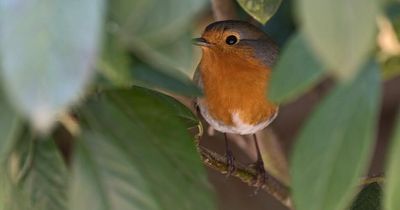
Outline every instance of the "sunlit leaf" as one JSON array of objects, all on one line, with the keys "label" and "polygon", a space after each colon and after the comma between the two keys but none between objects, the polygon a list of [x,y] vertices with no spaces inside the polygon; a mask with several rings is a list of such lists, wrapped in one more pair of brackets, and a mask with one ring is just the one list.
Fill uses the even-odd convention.
[{"label": "sunlit leaf", "polygon": [[178,103],[170,99],[166,100],[157,93],[143,88],[134,87],[130,90],[118,90],[106,92],[90,103],[82,112],[81,116],[87,126],[76,150],[74,176],[72,184],[70,209],[78,210],[95,209],[103,210],[154,209],[186,209],[195,210],[214,209],[213,194],[209,188],[204,170],[195,148],[193,140],[187,133],[187,129],[177,117],[179,109],[172,108],[171,103]]},{"label": "sunlit leaf", "polygon": [[283,0],[237,0],[241,7],[255,19],[261,23],[264,24],[275,14],[279,7],[282,1]]},{"label": "sunlit leaf", "polygon": [[380,185],[378,183],[374,182],[364,187],[359,193],[351,207],[350,210],[380,210],[381,208],[381,199],[382,189]]},{"label": "sunlit leaf", "polygon": [[398,199],[400,195],[400,180],[399,176],[400,172],[400,114],[397,120],[397,125],[394,129],[394,135],[392,139],[389,156],[388,160],[387,171],[386,173],[387,177],[385,185],[384,198],[384,206],[385,210],[389,210],[400,209],[400,200]]},{"label": "sunlit leaf", "polygon": [[374,46],[376,31],[376,17],[379,11],[380,2],[373,0],[339,0],[335,1],[329,0],[300,0],[298,6],[299,12],[304,32],[312,47],[323,62],[334,75],[342,79],[348,79],[352,78],[356,75],[358,70],[368,57],[368,53]]},{"label": "sunlit leaf", "polygon": [[2,55],[3,73],[3,82],[7,92],[16,108],[29,117],[36,127],[43,131],[47,131],[53,123],[56,114],[78,99],[93,73],[93,65],[96,58],[99,36],[101,30],[104,0],[62,1],[40,0],[33,1],[25,0],[0,2],[0,51]]},{"label": "sunlit leaf", "polygon": [[272,72],[269,94],[271,100],[282,103],[295,98],[306,91],[321,78],[324,72],[324,68],[315,57],[301,34],[297,34],[292,38],[284,49],[282,54],[279,59]]},{"label": "sunlit leaf", "polygon": [[348,206],[356,190],[361,174],[366,170],[373,146],[376,128],[376,123],[380,98],[380,81],[377,63],[371,61],[365,65],[356,79],[349,83],[340,83],[318,106],[300,133],[294,148],[291,161],[293,196],[295,204],[297,210],[341,210]]}]

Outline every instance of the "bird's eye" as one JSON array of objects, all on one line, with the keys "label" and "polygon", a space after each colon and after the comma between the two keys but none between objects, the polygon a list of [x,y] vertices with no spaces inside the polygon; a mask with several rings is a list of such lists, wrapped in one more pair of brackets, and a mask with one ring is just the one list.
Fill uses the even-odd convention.
[{"label": "bird's eye", "polygon": [[238,41],[237,37],[233,35],[231,35],[226,38],[226,43],[229,45],[233,45],[237,43]]}]

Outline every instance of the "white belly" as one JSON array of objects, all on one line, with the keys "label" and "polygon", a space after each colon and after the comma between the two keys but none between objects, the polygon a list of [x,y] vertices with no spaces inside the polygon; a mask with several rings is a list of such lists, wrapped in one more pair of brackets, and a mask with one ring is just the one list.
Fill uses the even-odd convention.
[{"label": "white belly", "polygon": [[214,129],[224,133],[231,133],[238,134],[242,135],[253,134],[263,129],[269,125],[276,117],[278,113],[278,109],[276,112],[273,116],[264,121],[254,125],[249,125],[251,124],[244,123],[240,117],[239,112],[235,111],[230,111],[232,119],[234,125],[227,125],[222,122],[215,119],[210,115],[206,106],[201,101],[197,100],[197,103],[200,109],[201,114],[204,118]]}]

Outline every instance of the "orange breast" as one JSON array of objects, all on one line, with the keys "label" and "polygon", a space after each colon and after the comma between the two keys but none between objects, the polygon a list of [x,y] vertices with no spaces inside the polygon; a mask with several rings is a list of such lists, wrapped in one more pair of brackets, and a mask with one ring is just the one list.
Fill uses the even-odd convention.
[{"label": "orange breast", "polygon": [[219,59],[211,53],[205,53],[199,67],[204,93],[204,97],[200,100],[202,104],[206,105],[209,113],[213,118],[227,125],[234,125],[232,116],[235,112],[240,118],[243,123],[254,125],[269,119],[277,112],[277,106],[271,102],[267,100],[266,93],[270,76],[271,69],[262,64],[257,62],[252,59],[243,60],[239,59],[228,59],[230,60]]}]

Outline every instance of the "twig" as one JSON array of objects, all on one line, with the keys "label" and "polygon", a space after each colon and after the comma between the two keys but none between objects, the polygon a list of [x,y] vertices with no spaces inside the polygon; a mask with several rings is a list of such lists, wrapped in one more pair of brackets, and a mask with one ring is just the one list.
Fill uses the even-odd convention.
[{"label": "twig", "polygon": [[219,21],[222,20],[234,19],[238,16],[236,16],[235,5],[234,0],[212,0],[212,7],[215,20]]},{"label": "twig", "polygon": [[[259,174],[257,174],[257,170],[252,166],[246,166],[236,161],[235,164],[235,171],[230,175],[239,179],[250,186],[253,186],[263,190],[274,197],[284,205],[290,209],[292,209],[292,203],[289,192],[289,189],[267,173],[266,174],[265,183],[261,184],[258,181]],[[198,148],[201,155],[203,161],[207,166],[224,174],[228,174],[228,167],[226,158],[204,147],[200,146]]]},{"label": "twig", "polygon": [[265,167],[271,174],[281,182],[287,186],[289,185],[290,181],[288,161],[287,162],[286,156],[282,147],[281,144],[282,141],[280,141],[272,128],[268,128],[259,133],[261,141],[260,140],[260,145],[262,156],[264,161]]}]

